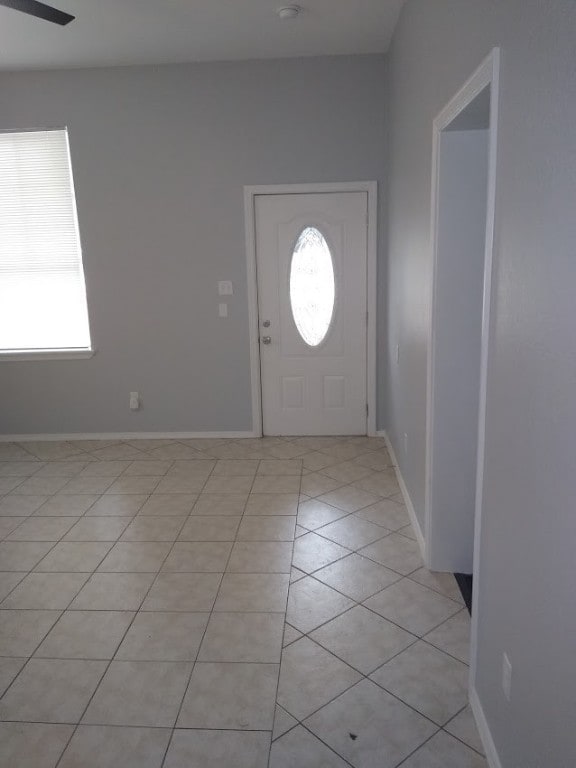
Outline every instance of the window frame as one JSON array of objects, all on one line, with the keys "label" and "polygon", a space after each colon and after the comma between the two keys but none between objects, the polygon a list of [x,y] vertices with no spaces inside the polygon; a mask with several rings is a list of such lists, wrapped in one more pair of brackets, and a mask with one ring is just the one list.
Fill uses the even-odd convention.
[{"label": "window frame", "polygon": [[78,216],[76,192],[73,171],[68,126],[50,126],[48,127],[18,128],[0,129],[0,135],[20,133],[32,133],[63,132],[65,138],[69,170],[70,190],[73,202],[74,224],[79,250],[79,258],[82,271],[82,280],[86,305],[89,347],[71,347],[8,349],[0,348],[0,362],[11,362],[61,360],[86,359],[93,357],[96,352],[93,342],[84,265],[82,244]]}]

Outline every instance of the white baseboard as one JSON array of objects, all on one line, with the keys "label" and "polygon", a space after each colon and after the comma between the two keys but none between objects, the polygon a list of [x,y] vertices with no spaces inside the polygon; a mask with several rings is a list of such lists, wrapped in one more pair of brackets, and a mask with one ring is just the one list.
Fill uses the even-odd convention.
[{"label": "white baseboard", "polygon": [[[503,768],[479,698],[476,690],[472,685],[469,694],[470,704],[484,749],[489,768]],[[380,430],[376,435],[385,439],[386,443],[409,515],[422,552],[423,559],[426,563],[426,544],[407,488],[399,468],[394,450],[386,431]]]},{"label": "white baseboard", "polygon": [[0,442],[80,441],[85,440],[126,440],[149,439],[175,439],[219,438],[238,439],[260,437],[262,436],[252,431],[216,431],[212,432],[162,432],[90,433],[38,434],[22,434],[0,435]]},{"label": "white baseboard", "polygon": [[469,693],[470,704],[484,749],[489,768],[502,768],[502,764],[498,754],[479,698],[476,689],[472,687]]},{"label": "white baseboard", "polygon": [[397,478],[410,519],[413,528],[421,551],[422,557],[425,563],[427,562],[426,553],[426,542],[407,487],[401,473],[393,447],[386,430],[379,430],[377,436],[385,439],[388,451],[392,460]]}]

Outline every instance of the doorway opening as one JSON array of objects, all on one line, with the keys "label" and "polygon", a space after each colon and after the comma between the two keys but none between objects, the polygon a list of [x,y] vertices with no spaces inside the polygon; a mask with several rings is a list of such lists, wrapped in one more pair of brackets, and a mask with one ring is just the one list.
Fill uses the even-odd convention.
[{"label": "doorway opening", "polygon": [[[496,48],[435,120],[433,127],[432,222],[433,265],[427,391],[426,522],[426,561],[431,570],[461,574],[470,578],[458,578],[466,586],[474,575],[473,604],[477,586],[479,564],[484,456],[484,435],[491,294],[492,255],[494,235],[496,148],[498,113],[498,83],[499,53]],[[473,607],[472,650],[474,660],[477,613]]]}]

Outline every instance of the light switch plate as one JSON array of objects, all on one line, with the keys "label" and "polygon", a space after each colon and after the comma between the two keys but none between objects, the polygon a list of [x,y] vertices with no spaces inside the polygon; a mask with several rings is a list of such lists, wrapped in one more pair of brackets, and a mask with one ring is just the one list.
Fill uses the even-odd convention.
[{"label": "light switch plate", "polygon": [[233,295],[233,285],[231,281],[218,281],[218,291],[219,295]]},{"label": "light switch plate", "polygon": [[220,303],[219,306],[219,317],[224,318],[228,317],[228,305],[225,303]]}]

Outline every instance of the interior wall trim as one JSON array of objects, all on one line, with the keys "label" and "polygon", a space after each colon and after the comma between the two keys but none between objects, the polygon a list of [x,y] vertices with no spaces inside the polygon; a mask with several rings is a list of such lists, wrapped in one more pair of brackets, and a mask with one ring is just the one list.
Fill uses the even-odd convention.
[{"label": "interior wall trim", "polygon": [[476,688],[472,687],[469,694],[470,704],[485,752],[489,768],[502,768],[502,763],[500,759],[482,706]]},{"label": "interior wall trim", "polygon": [[251,438],[260,436],[251,431],[213,431],[199,432],[193,431],[191,432],[123,432],[89,433],[19,434],[10,434],[0,435],[0,442],[60,441],[101,440],[124,440],[147,439],[172,439],[223,438],[234,439]]},{"label": "interior wall trim", "polygon": [[395,472],[410,519],[419,545],[424,562],[427,563],[426,548],[426,542],[412,501],[406,484],[403,478],[392,444],[386,431],[384,430],[379,430],[376,436],[384,438],[392,461]]}]

